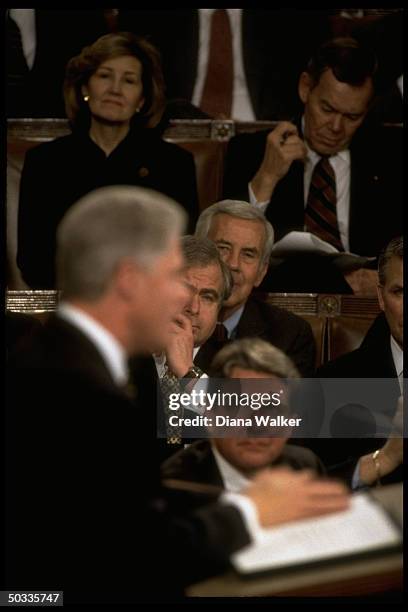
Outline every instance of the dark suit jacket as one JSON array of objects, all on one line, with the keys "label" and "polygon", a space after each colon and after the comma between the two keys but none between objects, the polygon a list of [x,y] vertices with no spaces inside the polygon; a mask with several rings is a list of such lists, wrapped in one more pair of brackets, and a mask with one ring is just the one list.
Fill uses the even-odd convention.
[{"label": "dark suit jacket", "polygon": [[69,59],[80,52],[84,46],[93,43],[96,39],[109,31],[102,9],[35,9],[36,45],[36,52],[33,66],[24,80],[16,86],[8,80],[7,95],[7,117],[65,117],[64,103],[62,89],[66,65]]},{"label": "dark suit jacket", "polygon": [[41,331],[42,327],[41,321],[32,315],[17,312],[7,311],[5,319],[6,343],[7,358],[12,358],[13,353],[22,351],[27,343],[29,344],[32,340],[33,336]]},{"label": "dark suit jacket", "polygon": [[[174,479],[218,486],[223,489],[224,483],[213,453],[211,449],[211,442],[208,440],[198,440],[184,449],[178,452],[163,463],[161,467],[161,473],[162,479]],[[286,444],[280,457],[270,467],[283,466],[288,466],[297,470],[308,468],[315,470],[319,475],[325,472],[322,464],[316,455],[311,451],[305,448],[298,447],[290,444]]]},{"label": "dark suit jacket", "polygon": [[173,198],[183,206],[189,215],[190,227],[194,226],[197,213],[197,193],[194,161],[190,153],[173,144],[163,141],[154,129],[130,130],[128,135],[108,157],[87,135],[79,131],[33,148],[27,152],[21,179],[18,228],[18,248],[17,261],[24,279],[31,288],[53,288],[55,283],[54,265],[56,229],[64,214],[78,199],[94,189],[109,185],[134,185],[154,189]]},{"label": "dark suit jacket", "polygon": [[[247,301],[241,318],[236,329],[236,338],[259,337],[278,347],[292,359],[304,377],[312,377],[315,369],[315,353],[316,349],[313,335],[310,325],[300,317],[290,312],[262,301],[252,295]],[[212,336],[200,349],[194,362],[208,373],[213,358],[221,347]]]},{"label": "dark suit jacket", "polygon": [[[50,320],[32,346],[10,364],[8,376],[6,506],[6,588],[64,590],[66,603],[138,603],[162,598],[167,601],[180,594],[182,585],[224,568],[230,553],[248,543],[248,536],[239,512],[231,506],[209,505],[191,514],[174,511],[159,485],[158,463],[151,453],[151,431],[156,428],[150,406],[135,406],[114,383],[99,352],[83,334],[64,321],[55,318]],[[161,595],[156,591],[157,572],[161,575]]]},{"label": "dark suit jacket", "polygon": [[[269,119],[292,116],[294,112],[299,110],[297,91],[297,79],[313,48],[329,36],[329,24],[325,10],[310,9],[306,10],[296,9],[243,9],[242,22],[242,45],[244,69],[250,96],[256,119]],[[120,29],[129,30],[142,35],[148,35],[161,52],[168,100],[181,99],[191,101],[197,76],[197,70],[199,43],[199,18],[197,9],[139,10],[120,9],[118,21]]]},{"label": "dark suit jacket", "polygon": [[[318,378],[359,378],[392,379],[390,386],[390,395],[384,408],[385,414],[391,420],[396,410],[400,389],[390,347],[390,331],[383,312],[381,313],[374,322],[359,348],[324,365],[315,373]],[[379,448],[384,444],[385,440],[380,438],[339,438],[330,440],[324,439],[308,440],[308,444],[322,459],[329,470],[350,479],[354,471],[358,458]],[[384,482],[396,482],[402,478],[402,469],[398,468],[397,470],[385,478]]]},{"label": "dark suit jacket", "polygon": [[[351,173],[349,231],[350,252],[365,256],[377,256],[382,248],[394,237],[402,233],[402,133],[398,128],[386,127],[371,130],[362,126],[356,134],[350,147]],[[269,132],[239,135],[230,140],[227,152],[224,179],[224,197],[248,200],[248,184],[253,178],[263,159],[266,137]],[[266,216],[275,229],[275,238],[278,240],[292,230],[303,231],[304,225],[304,210],[303,163],[295,161],[291,166],[286,176],[278,183],[266,211]]]}]

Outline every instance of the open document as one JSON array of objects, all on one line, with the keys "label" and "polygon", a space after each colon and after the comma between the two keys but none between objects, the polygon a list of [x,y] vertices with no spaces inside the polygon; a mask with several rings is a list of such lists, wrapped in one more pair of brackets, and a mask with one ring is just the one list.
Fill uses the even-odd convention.
[{"label": "open document", "polygon": [[278,527],[262,530],[258,540],[231,557],[232,566],[241,574],[247,575],[337,559],[347,556],[356,555],[400,547],[403,543],[401,530],[381,506],[366,493],[358,493],[353,496],[350,508],[345,511],[317,518],[306,519]]},{"label": "open document", "polygon": [[340,252],[332,245],[315,235],[305,231],[291,231],[274,244],[272,251],[272,257],[284,257],[301,253],[313,254],[330,256],[339,268],[346,268],[357,265],[363,266],[371,262],[375,261],[375,257],[364,257],[348,252]]}]

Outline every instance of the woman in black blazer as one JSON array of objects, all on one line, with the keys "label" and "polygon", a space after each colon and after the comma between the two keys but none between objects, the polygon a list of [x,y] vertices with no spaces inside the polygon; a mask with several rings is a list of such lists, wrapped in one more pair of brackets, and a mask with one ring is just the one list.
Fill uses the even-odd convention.
[{"label": "woman in black blazer", "polygon": [[82,196],[96,188],[116,184],[137,185],[157,190],[175,199],[183,205],[189,215],[190,229],[194,226],[197,213],[197,193],[194,161],[191,154],[175,145],[163,141],[158,126],[164,110],[164,85],[159,53],[147,40],[125,32],[104,35],[68,62],[64,85],[64,96],[67,115],[72,125],[72,134],[41,145],[27,152],[22,174],[20,190],[17,262],[26,283],[33,288],[53,288],[55,284],[54,262],[56,229],[65,212]]}]

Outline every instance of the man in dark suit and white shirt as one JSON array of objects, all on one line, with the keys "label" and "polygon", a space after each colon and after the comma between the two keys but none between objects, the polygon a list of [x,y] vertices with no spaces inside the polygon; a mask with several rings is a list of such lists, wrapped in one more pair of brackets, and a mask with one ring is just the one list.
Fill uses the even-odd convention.
[{"label": "man in dark suit and white shirt", "polygon": [[[377,61],[374,54],[350,38],[337,38],[321,46],[312,57],[307,68],[300,76],[298,86],[299,96],[305,106],[303,116],[295,123],[281,121],[273,131],[237,136],[230,141],[226,162],[224,192],[226,197],[235,197],[247,200],[263,211],[271,222],[279,240],[290,231],[310,231],[342,250],[365,256],[377,256],[385,244],[402,230],[402,136],[396,128],[364,129],[362,125],[375,95]],[[327,219],[312,227],[306,213],[310,208],[310,186],[316,184],[313,177],[318,163],[324,159],[330,166],[335,186],[335,201],[330,204],[335,207],[335,218],[329,230],[336,224],[337,240],[320,231]],[[355,275],[350,274],[345,277],[353,285]],[[371,275],[375,293],[376,276],[373,270]],[[298,259],[295,264],[299,266],[303,263]]]},{"label": "man in dark suit and white shirt", "polygon": [[[207,439],[196,441],[166,460],[161,467],[162,477],[213,485],[224,488],[228,491],[238,492],[247,486],[252,478],[261,470],[272,465],[288,465],[294,469],[309,468],[321,473],[323,468],[318,458],[308,449],[287,443],[290,433],[286,432],[280,436],[270,436],[271,430],[266,429],[263,434],[254,426],[254,431],[238,437],[225,433],[225,437],[217,437],[216,431],[210,429],[207,433]],[[299,373],[290,359],[283,352],[260,338],[243,338],[226,345],[215,357],[211,369],[215,378],[251,379],[248,388],[250,394],[255,388],[254,381],[258,379],[273,388],[274,383],[282,384],[282,379],[299,378]],[[263,391],[267,390],[268,386],[262,386]]]},{"label": "man in dark suit and white shirt", "polygon": [[[342,509],[349,503],[344,488],[335,483],[314,481],[310,474],[293,474],[289,471],[265,474],[241,495],[231,496],[189,515],[175,515],[159,483],[155,462],[150,457],[154,417],[149,406],[134,406],[125,393],[128,355],[161,347],[166,342],[171,320],[180,312],[188,295],[181,278],[183,263],[178,240],[186,218],[177,204],[163,195],[136,187],[107,187],[88,194],[69,210],[58,229],[57,269],[64,300],[59,313],[49,321],[21,355],[13,357],[7,382],[6,567],[6,588],[65,590],[65,603],[112,604],[171,599],[180,594],[183,585],[207,572],[225,567],[228,555],[250,541],[250,533],[258,524],[271,525],[290,519]],[[292,506],[289,515],[282,516],[279,508],[294,487],[298,487],[303,502]],[[155,592],[159,575],[162,595]],[[272,510],[270,502],[277,495],[278,504]],[[143,555],[141,564],[136,558],[139,553]]]},{"label": "man in dark suit and white shirt", "polygon": [[206,79],[211,73],[211,43],[214,14],[224,12],[226,24],[223,29],[223,41],[230,38],[231,54],[229,61],[223,56],[224,66],[218,67],[217,74],[227,79],[228,68],[232,74],[232,107],[229,117],[242,121],[282,118],[299,107],[295,98],[296,86],[296,76],[315,45],[329,36],[329,21],[326,9],[217,9],[205,8],[171,9],[120,9],[118,16],[119,29],[128,30],[140,35],[147,35],[161,53],[166,84],[167,97],[170,102],[173,118],[197,118]]},{"label": "man in dark suit and white shirt", "polygon": [[[274,230],[261,211],[246,202],[225,200],[209,207],[202,212],[196,226],[196,235],[202,237],[207,236],[215,243],[223,259],[230,268],[234,281],[231,296],[224,303],[220,315],[220,320],[226,328],[228,339],[248,337],[260,337],[281,349],[292,359],[303,376],[312,376],[314,371],[315,357],[315,345],[313,335],[309,324],[294,314],[266,303],[251,296],[252,290],[260,285],[266,273],[274,238]],[[206,366],[208,367],[214,355],[208,354]],[[198,355],[198,359],[206,347],[205,344]]]}]

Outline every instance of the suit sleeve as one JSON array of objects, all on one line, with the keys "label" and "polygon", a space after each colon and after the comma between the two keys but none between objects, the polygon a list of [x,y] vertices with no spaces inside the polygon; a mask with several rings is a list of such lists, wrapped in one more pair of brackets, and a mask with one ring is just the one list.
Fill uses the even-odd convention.
[{"label": "suit sleeve", "polygon": [[301,319],[299,323],[299,329],[298,334],[294,335],[294,339],[290,347],[289,352],[290,356],[304,378],[309,378],[313,377],[315,371],[316,351],[315,341],[311,327],[309,323]]},{"label": "suit sleeve", "polygon": [[249,201],[248,183],[252,180],[262,162],[264,150],[264,139],[262,135],[254,134],[247,135],[243,134],[232,138],[229,142],[226,153],[224,174],[223,191],[224,198],[228,198]]}]

